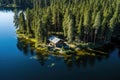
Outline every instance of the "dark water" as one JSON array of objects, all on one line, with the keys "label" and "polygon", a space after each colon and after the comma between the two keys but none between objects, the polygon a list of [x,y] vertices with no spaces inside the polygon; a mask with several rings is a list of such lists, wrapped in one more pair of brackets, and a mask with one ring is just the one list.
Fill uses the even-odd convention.
[{"label": "dark water", "polygon": [[4,11],[0,11],[0,80],[120,80],[120,56],[119,49],[117,48],[114,49],[109,55],[105,56],[87,57],[77,57],[79,58],[73,57],[68,57],[64,58],[60,57],[55,57],[50,55],[46,55],[36,54],[34,52],[30,51],[28,46],[22,45],[23,43],[18,40],[15,33],[15,28],[13,23],[13,19],[14,13],[10,11],[8,12]]}]

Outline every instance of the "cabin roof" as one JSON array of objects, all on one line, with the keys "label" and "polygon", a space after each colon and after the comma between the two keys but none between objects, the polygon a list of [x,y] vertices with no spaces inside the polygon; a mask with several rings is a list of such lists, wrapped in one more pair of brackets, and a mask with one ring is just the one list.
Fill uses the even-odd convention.
[{"label": "cabin roof", "polygon": [[61,39],[54,36],[51,36],[48,40],[53,43],[56,44],[61,40]]}]

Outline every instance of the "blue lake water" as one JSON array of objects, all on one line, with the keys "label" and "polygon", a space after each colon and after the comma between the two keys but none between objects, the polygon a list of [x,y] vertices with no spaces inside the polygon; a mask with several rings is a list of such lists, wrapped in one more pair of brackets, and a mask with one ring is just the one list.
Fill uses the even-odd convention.
[{"label": "blue lake water", "polygon": [[120,52],[118,48],[116,48],[107,56],[100,56],[87,58],[83,57],[81,57],[78,59],[74,59],[74,57],[65,58],[61,57],[57,57],[49,55],[50,56],[45,56],[38,54],[33,53],[29,51],[29,49],[26,51],[25,51],[18,49],[18,41],[14,26],[13,19],[14,13],[11,11],[0,11],[0,80],[120,80]]}]

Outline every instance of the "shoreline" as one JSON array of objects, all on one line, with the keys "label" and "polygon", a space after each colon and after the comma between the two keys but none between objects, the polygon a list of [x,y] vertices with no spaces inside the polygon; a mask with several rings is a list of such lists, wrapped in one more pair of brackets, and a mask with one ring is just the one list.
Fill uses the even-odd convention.
[{"label": "shoreline", "polygon": [[[108,53],[100,50],[95,50],[91,48],[83,49],[78,49],[78,50],[75,48],[71,48],[67,50],[61,50],[63,49],[57,50],[49,50],[47,45],[46,44],[42,44],[38,47],[34,46],[34,48],[37,53],[42,52],[44,52],[44,54],[51,54],[64,55],[69,55],[73,54],[74,56],[74,54],[80,56],[86,56],[86,55],[90,56],[91,54],[91,56],[102,55],[108,55]],[[17,33],[17,37],[23,39],[25,39],[25,41],[29,41],[29,43],[34,43],[35,46],[36,42],[35,38],[30,38],[23,34]]]}]

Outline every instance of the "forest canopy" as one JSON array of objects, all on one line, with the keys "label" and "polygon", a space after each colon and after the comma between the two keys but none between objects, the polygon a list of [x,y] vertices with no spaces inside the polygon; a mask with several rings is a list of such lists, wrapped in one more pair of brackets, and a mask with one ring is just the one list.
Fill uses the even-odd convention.
[{"label": "forest canopy", "polygon": [[[14,4],[18,6],[28,7],[27,8],[27,10],[19,13],[20,12],[15,11],[15,21],[14,19],[15,25],[19,28],[19,32],[22,33],[23,33],[29,37],[32,37],[36,39],[38,43],[45,42],[45,44],[49,36],[53,35],[60,36],[65,40],[68,42],[82,42],[89,43],[87,42],[94,43],[103,43],[107,41],[110,41],[111,37],[112,36],[120,34],[120,0],[0,0],[0,3],[3,4]],[[29,8],[32,7],[32,9]]]}]

